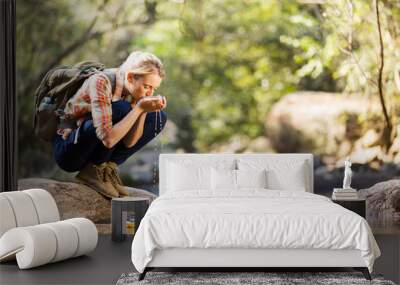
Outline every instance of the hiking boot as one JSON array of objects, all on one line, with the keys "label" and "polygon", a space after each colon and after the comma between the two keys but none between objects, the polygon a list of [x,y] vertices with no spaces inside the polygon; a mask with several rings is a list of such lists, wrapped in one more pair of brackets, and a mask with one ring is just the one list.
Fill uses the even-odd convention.
[{"label": "hiking boot", "polygon": [[106,174],[107,166],[105,162],[99,165],[95,165],[90,163],[84,167],[76,176],[76,180],[81,183],[88,186],[104,196],[110,198],[119,197],[119,193],[114,187],[110,180],[108,178]]},{"label": "hiking boot", "polygon": [[129,193],[125,188],[122,181],[119,176],[118,171],[118,166],[116,163],[112,162],[108,162],[107,164],[107,168],[106,172],[108,176],[109,180],[110,180],[114,187],[118,192],[120,196],[129,196]]}]

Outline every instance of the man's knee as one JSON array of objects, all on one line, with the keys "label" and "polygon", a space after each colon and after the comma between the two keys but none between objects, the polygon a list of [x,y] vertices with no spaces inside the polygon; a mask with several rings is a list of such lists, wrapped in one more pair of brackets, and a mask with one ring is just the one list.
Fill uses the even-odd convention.
[{"label": "man's knee", "polygon": [[129,102],[128,102],[124,100],[118,100],[120,101],[112,102],[112,120],[114,124],[118,122],[124,118],[131,110],[132,108]]}]

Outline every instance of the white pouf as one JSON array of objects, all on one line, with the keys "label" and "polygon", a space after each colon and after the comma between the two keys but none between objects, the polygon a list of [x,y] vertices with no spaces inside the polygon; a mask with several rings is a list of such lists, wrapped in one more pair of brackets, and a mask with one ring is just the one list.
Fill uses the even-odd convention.
[{"label": "white pouf", "polygon": [[45,264],[83,255],[95,249],[98,241],[98,233],[94,223],[85,218],[75,218],[62,221],[59,221],[59,213],[55,202],[52,196],[46,191],[42,189],[29,189],[31,190],[8,192],[0,193],[0,212],[1,216],[0,231],[0,262],[16,259],[20,269],[27,269]]}]

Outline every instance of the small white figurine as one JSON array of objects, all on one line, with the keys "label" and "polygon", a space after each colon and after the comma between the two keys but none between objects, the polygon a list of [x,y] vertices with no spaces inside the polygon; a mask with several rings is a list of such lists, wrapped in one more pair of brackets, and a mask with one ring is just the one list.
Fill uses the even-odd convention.
[{"label": "small white figurine", "polygon": [[351,185],[352,173],[351,166],[352,164],[349,157],[348,157],[344,163],[345,167],[344,173],[343,188],[344,189],[351,189]]}]

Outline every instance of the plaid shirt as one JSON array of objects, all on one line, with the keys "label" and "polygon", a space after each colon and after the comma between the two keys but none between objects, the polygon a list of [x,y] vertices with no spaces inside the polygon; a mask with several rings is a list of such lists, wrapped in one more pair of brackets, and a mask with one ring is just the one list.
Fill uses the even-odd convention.
[{"label": "plaid shirt", "polygon": [[[112,128],[112,111],[111,102],[121,100],[123,82],[123,78],[117,70],[116,75],[116,85],[114,94],[112,94],[112,84],[106,75],[102,72],[94,74],[84,81],[83,85],[81,87],[73,97],[69,99],[64,110],[65,116],[68,119],[74,119],[78,120],[78,127],[90,112],[94,123],[93,124],[96,130],[96,134],[99,139],[103,140]],[[61,128],[58,133],[62,134],[63,130]]]}]

